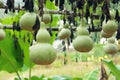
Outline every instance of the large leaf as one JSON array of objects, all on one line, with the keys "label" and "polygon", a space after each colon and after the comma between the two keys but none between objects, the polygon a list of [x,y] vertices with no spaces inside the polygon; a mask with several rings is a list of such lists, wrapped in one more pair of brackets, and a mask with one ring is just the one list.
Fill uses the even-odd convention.
[{"label": "large leaf", "polygon": [[20,32],[16,32],[16,36],[19,37],[18,42],[19,42],[20,46],[23,51],[24,55],[24,62],[22,70],[23,71],[27,70],[30,66],[30,62],[29,53],[29,48],[31,43],[33,39],[33,37],[31,33],[27,31],[22,30],[21,32],[21,36],[20,38],[18,34]]},{"label": "large leaf", "polygon": [[[13,62],[15,66],[20,65],[21,65],[18,70],[23,71],[27,70],[30,66],[29,52],[29,48],[31,43],[33,39],[33,37],[31,33],[27,31],[21,30],[23,31],[17,32],[19,31],[7,30],[6,31],[6,38],[8,38],[2,41],[0,41],[0,47],[2,50],[5,46],[5,50],[4,50],[10,58],[11,59],[13,59],[12,64]],[[21,55],[18,50],[17,51],[14,47],[14,40],[12,36],[15,35],[18,39],[17,45],[19,49],[20,47]],[[5,70],[9,72],[12,70],[8,68],[8,70]],[[14,59],[18,61],[19,62],[15,62]],[[1,60],[1,62],[4,61],[4,60]],[[5,59],[8,63],[9,63],[6,59]],[[4,70],[6,69],[2,69],[0,70]],[[19,59],[23,58],[22,59],[22,60]],[[8,66],[7,64],[6,67]],[[15,51],[13,50],[15,49]],[[1,65],[0,67],[2,67]]]},{"label": "large leaf", "polygon": [[99,70],[97,69],[96,69],[92,71],[85,76],[85,80],[98,80],[98,74]]},{"label": "large leaf", "polygon": [[112,64],[114,63],[110,60],[107,60],[103,59],[102,62],[104,62],[108,67],[117,79],[118,80],[120,80],[120,70],[114,65],[116,64]]},{"label": "large leaf", "polygon": [[[16,43],[13,37],[6,37],[4,40],[0,41],[0,47],[1,51],[0,60],[0,71],[3,70],[7,71],[11,73],[11,72],[15,72],[15,67],[16,69],[16,70],[20,70],[20,69],[23,65],[23,52],[18,42],[16,40]],[[14,69],[13,67],[14,65]]]}]

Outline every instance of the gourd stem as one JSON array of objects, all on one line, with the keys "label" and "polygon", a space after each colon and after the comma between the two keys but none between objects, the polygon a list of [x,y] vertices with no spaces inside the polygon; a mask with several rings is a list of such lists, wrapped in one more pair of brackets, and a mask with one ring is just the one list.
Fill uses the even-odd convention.
[{"label": "gourd stem", "polygon": [[20,80],[22,80],[16,68],[12,62],[9,58],[4,51],[5,50],[0,49],[3,54],[11,65],[11,66],[15,71],[15,72],[17,75],[19,79]]}]

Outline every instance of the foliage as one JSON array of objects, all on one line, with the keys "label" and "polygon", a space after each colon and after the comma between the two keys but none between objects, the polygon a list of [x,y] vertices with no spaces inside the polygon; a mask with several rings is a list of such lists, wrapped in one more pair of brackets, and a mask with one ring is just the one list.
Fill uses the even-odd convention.
[{"label": "foliage", "polygon": [[5,70],[9,72],[14,72],[14,70],[13,66],[10,65],[14,65],[15,66],[17,70],[21,70],[20,69],[23,65],[23,55],[24,55],[19,43],[17,41],[16,44],[14,38],[10,37],[6,37],[3,41],[0,42],[1,55],[0,56],[0,63],[1,67],[0,65],[0,70]]},{"label": "foliage", "polygon": [[[30,79],[31,80],[84,80],[81,78],[68,76],[61,76],[57,75],[49,77],[46,77],[43,75],[39,76],[32,76]],[[23,80],[29,80],[28,78],[24,78]],[[16,78],[15,78],[14,80],[20,80]]]},{"label": "foliage", "polygon": [[98,80],[98,74],[99,70],[97,69],[96,69],[92,71],[85,76],[85,80]]},{"label": "foliage", "polygon": [[120,71],[120,69],[117,68],[115,64],[112,64],[114,63],[110,60],[107,60],[103,59],[102,62],[104,62],[110,70],[114,76],[115,76],[117,80],[120,80],[120,75],[119,77]]},{"label": "foliage", "polygon": [[[98,80],[98,74],[99,70],[97,69],[94,70],[89,73],[86,73],[85,77],[83,78],[78,77],[74,77],[66,75],[62,76],[63,75],[56,75],[48,77],[44,76],[45,75],[37,76],[32,76],[30,79],[31,80]],[[24,78],[23,80],[29,80],[28,78]],[[14,80],[18,80],[16,77]]]}]

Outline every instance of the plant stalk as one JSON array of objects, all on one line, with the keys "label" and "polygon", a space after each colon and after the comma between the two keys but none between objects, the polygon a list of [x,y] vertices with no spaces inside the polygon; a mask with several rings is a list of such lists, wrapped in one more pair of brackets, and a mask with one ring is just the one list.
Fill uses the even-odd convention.
[{"label": "plant stalk", "polygon": [[29,69],[29,80],[31,80],[31,62],[30,60]]}]

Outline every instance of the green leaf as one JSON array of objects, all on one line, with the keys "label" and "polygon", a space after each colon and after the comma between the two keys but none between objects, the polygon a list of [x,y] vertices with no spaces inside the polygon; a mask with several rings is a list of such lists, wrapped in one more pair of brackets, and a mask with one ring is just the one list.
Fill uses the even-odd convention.
[{"label": "green leaf", "polygon": [[82,78],[74,78],[70,76],[62,76],[56,75],[51,77],[49,77],[51,78],[47,80],[82,80]]},{"label": "green leaf", "polygon": [[56,37],[56,32],[52,32],[52,35],[50,39],[50,44],[51,44],[55,41]]},{"label": "green leaf", "polygon": [[48,9],[52,10],[56,10],[57,8],[54,3],[49,0],[47,0],[46,3],[45,7]]},{"label": "green leaf", "polygon": [[33,76],[29,79],[32,80],[40,80],[39,77],[35,76]]},{"label": "green leaf", "polygon": [[120,70],[114,65],[116,64],[112,64],[114,63],[110,60],[103,59],[102,62],[104,62],[114,75],[118,80],[120,80],[120,75],[119,77],[120,74]]},{"label": "green leaf", "polygon": [[70,76],[60,76],[64,78],[64,80],[72,80],[74,79]]},{"label": "green leaf", "polygon": [[[30,35],[28,38],[27,34],[28,36],[28,32],[26,31],[21,31],[21,38],[19,38],[19,42],[20,46],[22,49],[24,53],[24,65],[22,69],[23,71],[27,70],[30,66],[30,62],[29,51],[30,43],[27,42],[27,41],[30,37],[30,42],[32,42],[33,38],[32,34],[29,33]],[[25,41],[24,42],[23,37],[25,37]]]},{"label": "green leaf", "polygon": [[97,69],[96,69],[92,71],[85,76],[85,80],[98,80],[98,74],[99,70]]},{"label": "green leaf", "polygon": [[53,15],[53,22],[52,20],[51,26],[57,26],[58,21],[60,17],[60,15],[56,14],[57,15]]},{"label": "green leaf", "polygon": [[12,26],[13,22],[13,17],[8,17],[3,19],[2,20],[2,24],[11,24]]},{"label": "green leaf", "polygon": [[14,80],[20,80],[18,78],[14,78]]},{"label": "green leaf", "polygon": [[38,79],[42,80],[46,77],[43,75],[42,75],[38,77],[40,78]]},{"label": "green leaf", "polygon": [[81,78],[73,78],[73,80],[84,80]]},{"label": "green leaf", "polygon": [[57,75],[53,76],[52,75],[51,80],[65,80],[65,78]]},{"label": "green leaf", "polygon": [[[5,39],[5,41],[3,40],[2,42],[0,41],[0,47],[2,49],[4,45],[6,48],[5,50],[7,50],[8,47],[8,50],[10,49],[11,50],[11,53],[7,53],[7,52],[10,52],[8,51],[5,53],[10,54],[10,55],[8,55],[11,59],[13,59],[12,61],[12,63],[14,63],[15,66],[17,66],[17,65],[22,65],[19,67],[19,69],[16,69],[21,71],[26,71],[30,67],[30,59],[29,59],[29,47],[30,47],[30,43],[32,42],[33,38],[32,34],[30,32],[22,30],[22,31],[18,32],[18,31],[13,31],[13,30],[6,30],[6,38],[7,38],[7,40]],[[16,52],[16,51],[14,51],[14,42],[13,42],[13,38],[12,37],[15,34],[18,39],[18,43],[17,44],[18,44],[18,48],[20,48],[21,49],[21,53],[22,55],[19,55],[19,52],[18,51]],[[18,62],[15,62],[14,59],[16,59]],[[30,43],[28,42],[28,39],[30,39]],[[9,70],[9,67],[8,70],[5,71],[8,71],[9,70],[9,71],[11,71],[11,67],[10,70]],[[5,60],[0,60],[1,62]],[[6,45],[3,44],[3,43],[6,43]],[[1,69],[1,70],[5,70],[5,69]],[[7,68],[8,64],[6,65]],[[29,33],[29,36],[28,36],[28,33]],[[25,40],[24,40],[24,37],[25,37]],[[10,45],[9,47],[8,45]],[[22,58],[22,60],[20,60]],[[2,66],[0,66],[1,68]],[[9,62],[6,60],[9,63]],[[10,63],[9,66],[10,66]],[[5,67],[2,67],[5,68]],[[11,44],[13,44],[11,45]],[[15,54],[13,55],[13,54]],[[11,57],[11,56],[13,56]],[[18,64],[16,65],[16,64]],[[21,37],[20,37],[21,36]],[[4,41],[4,42],[3,41]],[[19,61],[18,60],[19,60]],[[0,64],[1,65],[1,64]],[[4,65],[5,66],[5,65]],[[32,67],[32,66],[31,66]]]},{"label": "green leaf", "polygon": [[120,72],[120,65],[116,65],[117,68]]},{"label": "green leaf", "polygon": [[52,15],[52,22],[48,24],[45,25],[47,26],[56,27],[58,25],[58,21],[60,17],[60,15],[56,14],[54,15]]},{"label": "green leaf", "polygon": [[11,37],[6,37],[4,40],[0,41],[0,47],[1,51],[0,60],[0,71],[3,70],[10,72],[10,73],[15,72],[15,69],[13,69],[13,65],[16,69],[16,70],[20,70],[20,69],[23,65],[23,55],[22,50],[18,42],[16,42],[16,47],[18,48],[15,48],[15,42],[13,38]]}]

